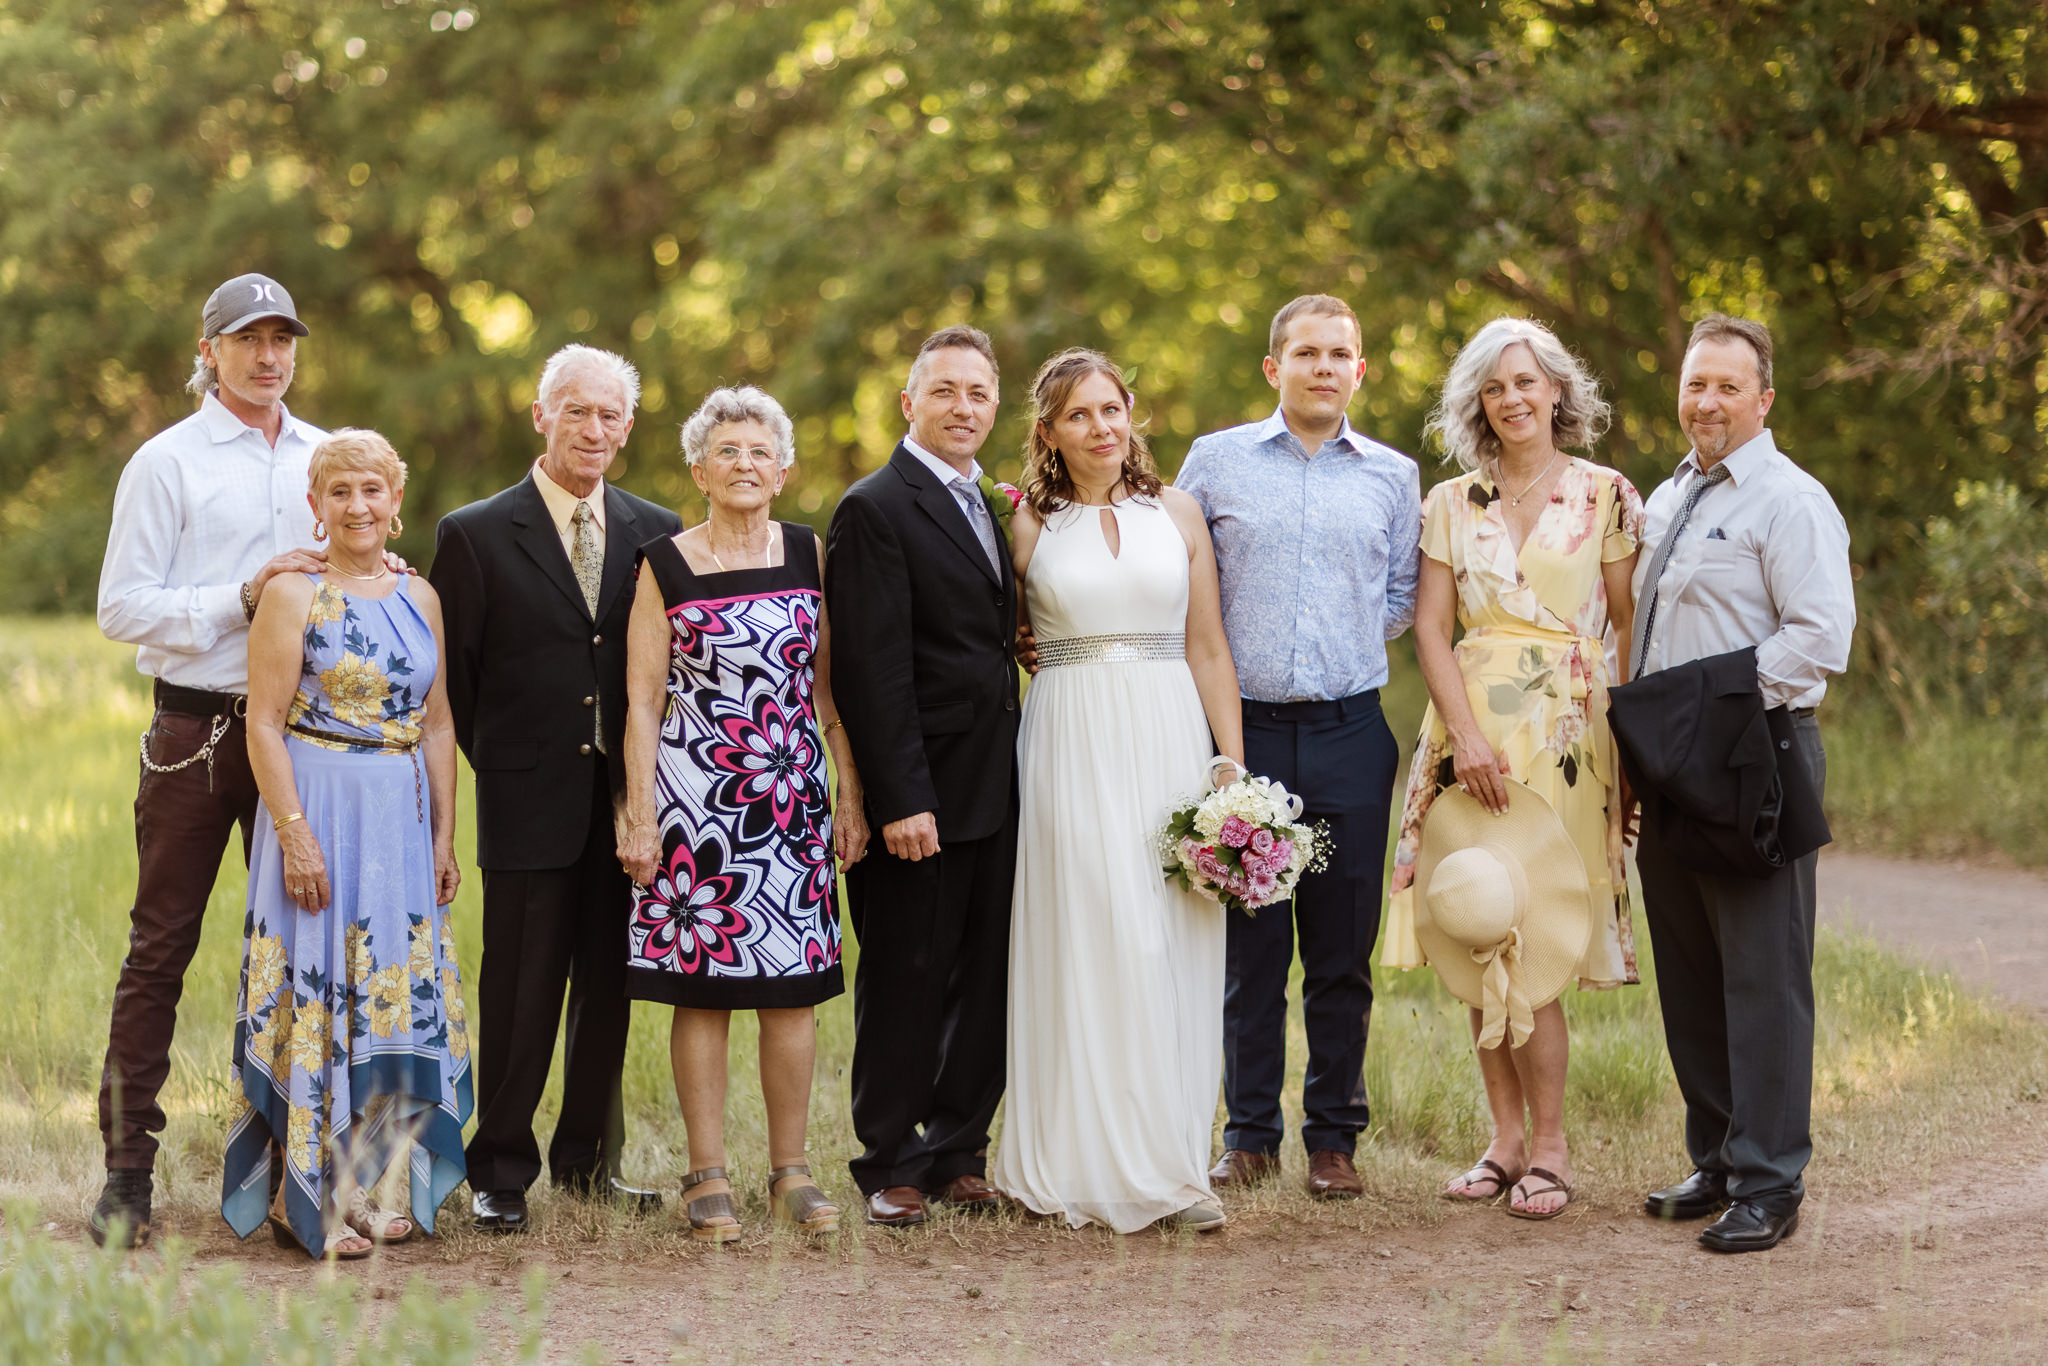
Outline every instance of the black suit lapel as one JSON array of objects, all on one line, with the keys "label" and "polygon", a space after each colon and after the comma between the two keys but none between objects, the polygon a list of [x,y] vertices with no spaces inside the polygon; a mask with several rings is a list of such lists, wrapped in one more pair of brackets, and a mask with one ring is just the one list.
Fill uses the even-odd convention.
[{"label": "black suit lapel", "polygon": [[[926,513],[985,577],[1007,591],[1006,575],[993,565],[955,497],[905,446],[899,445],[890,463],[916,491],[915,500],[919,508]],[[998,535],[998,549],[1000,554],[1002,538]]]},{"label": "black suit lapel", "polygon": [[578,613],[588,616],[588,608],[554,522],[529,472],[514,501],[512,519],[514,540],[544,574],[573,604]]},{"label": "black suit lapel", "polygon": [[595,620],[604,620],[630,577],[639,545],[647,538],[626,496],[607,483],[605,494],[606,524],[606,548]]}]

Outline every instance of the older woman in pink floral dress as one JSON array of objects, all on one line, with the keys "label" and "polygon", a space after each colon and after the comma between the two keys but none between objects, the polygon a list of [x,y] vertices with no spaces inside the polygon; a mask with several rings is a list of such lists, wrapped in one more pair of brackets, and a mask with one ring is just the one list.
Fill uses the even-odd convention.
[{"label": "older woman in pink floral dress", "polygon": [[[1583,860],[1598,919],[1577,974],[1581,988],[1611,987],[1638,981],[1621,863],[1621,800],[1605,702],[1609,677],[1625,675],[1632,606],[1630,585],[1644,514],[1637,492],[1619,472],[1563,454],[1562,447],[1590,446],[1606,425],[1608,408],[1582,363],[1543,327],[1527,320],[1499,319],[1480,330],[1455,360],[1431,426],[1467,474],[1437,485],[1425,499],[1415,639],[1431,698],[1413,760],[1394,863],[1382,964],[1411,969],[1426,961],[1414,933],[1414,866],[1425,817],[1438,794],[1455,782],[1493,811],[1509,800],[1498,774],[1528,784],[1557,811]],[[1548,1219],[1563,1210],[1572,1192],[1561,1116],[1569,1045],[1562,1008],[1555,1000],[1536,1012],[1533,1031],[1478,1050],[1495,1132],[1485,1155],[1444,1191],[1453,1198],[1491,1200],[1512,1186],[1510,1213]],[[1616,673],[1609,670],[1606,641],[1622,655]],[[1453,648],[1454,624],[1466,633]]]}]

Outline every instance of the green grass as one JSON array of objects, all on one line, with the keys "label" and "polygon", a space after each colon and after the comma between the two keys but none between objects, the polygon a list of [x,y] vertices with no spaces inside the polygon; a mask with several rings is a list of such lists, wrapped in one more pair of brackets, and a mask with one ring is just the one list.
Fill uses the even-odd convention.
[{"label": "green grass", "polygon": [[1932,715],[1918,718],[1909,738],[1896,712],[1875,697],[1823,712],[1829,759],[1829,813],[1838,838],[1851,846],[1891,856],[1950,859],[1990,855],[2025,866],[2048,866],[2048,804],[2039,799],[2038,774],[2048,770],[2048,727],[2032,716]]},{"label": "green grass", "polygon": [[[123,954],[134,873],[132,814],[137,738],[149,719],[146,693],[127,649],[106,644],[86,621],[0,619],[0,1064],[0,1201],[30,1200],[73,1237],[103,1175],[94,1103],[113,983]],[[1816,961],[1821,1020],[1816,1072],[1816,1187],[1865,1191],[1921,1181],[1943,1159],[1996,1144],[2048,1093],[2048,1033],[1863,939],[1824,934]],[[1463,1011],[1426,972],[1380,974],[1367,1072],[1376,1120],[1359,1152],[1370,1198],[1347,1207],[1311,1207],[1294,1182],[1273,1183],[1232,1201],[1233,1212],[1365,1228],[1441,1217],[1434,1190],[1484,1146],[1485,1112]],[[1666,1059],[1654,986],[1565,997],[1574,1037],[1568,1121],[1582,1200],[1619,1209],[1680,1170],[1680,1108]],[[158,1204],[185,1231],[215,1230],[222,1139],[232,1108],[227,1078],[245,879],[236,845],[224,863],[181,1009],[166,1107],[171,1117],[158,1167]],[[672,1190],[686,1160],[667,1059],[667,1011],[638,1005],[626,1073],[628,1177]],[[847,1112],[852,1006],[844,996],[822,1008],[810,1151],[820,1181],[847,1204],[856,1197],[844,1164],[856,1151]],[[787,1240],[765,1230],[766,1130],[753,1069],[753,1017],[736,1020],[728,1150],[751,1248]],[[683,1252],[679,1220],[626,1224],[603,1209],[539,1196],[535,1244],[637,1257]],[[465,976],[474,989],[480,882],[470,868],[454,915]],[[1386,696],[1391,725],[1412,738],[1421,704],[1412,668],[1404,668]],[[1295,1132],[1304,1045],[1297,1003],[1291,1019],[1288,1125]],[[452,1262],[491,1255],[451,1217],[436,1250]],[[1838,758],[1831,785],[1842,811],[1856,811],[1861,769]],[[869,1233],[849,1219],[842,1251],[859,1257]],[[1021,1222],[1009,1217],[986,1226],[990,1236],[1020,1237]],[[544,1137],[557,1106],[558,1076],[538,1119]],[[1299,1175],[1303,1157],[1291,1142],[1286,1162]],[[0,1271],[26,1254],[0,1250]],[[928,1238],[962,1237],[943,1222]],[[457,847],[473,849],[466,823]]]}]

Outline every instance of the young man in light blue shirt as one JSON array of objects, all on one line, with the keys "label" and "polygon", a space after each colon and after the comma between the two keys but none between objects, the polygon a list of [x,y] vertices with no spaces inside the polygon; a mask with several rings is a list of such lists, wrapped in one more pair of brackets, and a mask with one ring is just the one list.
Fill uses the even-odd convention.
[{"label": "young man in light blue shirt", "polygon": [[1303,1097],[1311,1195],[1352,1199],[1363,1191],[1352,1161],[1357,1139],[1370,1117],[1362,1072],[1372,998],[1370,959],[1379,926],[1385,846],[1399,752],[1377,698],[1388,677],[1386,645],[1413,622],[1421,512],[1418,468],[1412,459],[1354,431],[1345,415],[1364,373],[1360,327],[1350,306],[1329,295],[1308,295],[1288,303],[1274,318],[1263,368],[1280,401],[1271,418],[1203,436],[1192,447],[1175,482],[1201,503],[1215,542],[1225,625],[1242,690],[1247,762],[1254,773],[1281,781],[1305,800],[1305,819],[1328,822],[1332,843],[1329,868],[1305,876],[1292,902],[1229,920],[1225,1004],[1226,1151],[1210,1175],[1217,1187],[1250,1183],[1278,1171],[1285,1053],[1285,992],[1298,930],[1304,971],[1304,1010],[1309,1052]]}]

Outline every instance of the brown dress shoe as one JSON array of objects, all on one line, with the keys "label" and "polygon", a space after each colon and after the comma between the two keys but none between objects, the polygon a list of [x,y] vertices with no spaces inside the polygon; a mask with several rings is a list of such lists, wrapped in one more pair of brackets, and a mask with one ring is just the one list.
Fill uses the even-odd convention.
[{"label": "brown dress shoe", "polygon": [[1246,1187],[1277,1174],[1281,1168],[1278,1155],[1257,1153],[1243,1150],[1228,1149],[1208,1174],[1211,1187],[1218,1190],[1235,1187]]},{"label": "brown dress shoe", "polygon": [[867,1217],[870,1224],[898,1227],[922,1224],[926,1218],[926,1204],[923,1194],[913,1186],[901,1185],[883,1189],[869,1196],[867,1202]]},{"label": "brown dress shoe", "polygon": [[1310,1172],[1307,1187],[1309,1194],[1315,1199],[1355,1199],[1363,1194],[1363,1184],[1355,1169],[1353,1158],[1347,1154],[1326,1150],[1311,1154],[1309,1162]]},{"label": "brown dress shoe", "polygon": [[941,1202],[971,1213],[993,1213],[1000,1208],[1003,1198],[1000,1191],[980,1175],[964,1174],[955,1178],[939,1191],[934,1198]]}]

